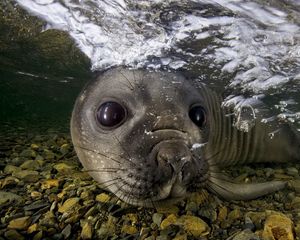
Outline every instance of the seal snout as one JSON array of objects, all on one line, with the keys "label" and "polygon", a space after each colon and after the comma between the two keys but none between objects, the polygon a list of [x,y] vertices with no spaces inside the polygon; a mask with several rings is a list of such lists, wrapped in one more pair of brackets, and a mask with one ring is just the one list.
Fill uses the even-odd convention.
[{"label": "seal snout", "polygon": [[186,192],[187,186],[191,180],[194,176],[194,171],[190,171],[193,169],[192,159],[192,155],[188,147],[184,141],[176,140],[171,140],[167,141],[164,141],[159,144],[157,151],[156,158],[155,158],[159,175],[160,175],[160,186],[162,190],[163,188],[165,198],[170,197],[182,197]]},{"label": "seal snout", "polygon": [[191,154],[189,150],[185,144],[173,142],[167,142],[162,144],[161,145],[156,155],[156,159],[158,166],[158,167],[163,168],[169,167],[173,174],[178,174],[178,173],[187,162],[191,161]]}]

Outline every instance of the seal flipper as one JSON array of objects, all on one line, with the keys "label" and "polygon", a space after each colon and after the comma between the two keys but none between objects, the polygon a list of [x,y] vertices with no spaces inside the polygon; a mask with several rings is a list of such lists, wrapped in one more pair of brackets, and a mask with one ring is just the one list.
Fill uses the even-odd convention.
[{"label": "seal flipper", "polygon": [[227,200],[249,200],[254,199],[267,194],[280,190],[287,186],[287,182],[283,181],[272,181],[260,183],[245,183],[243,184],[239,183],[235,183],[229,180],[223,175],[218,175],[211,178],[208,183],[208,189],[218,195]]}]

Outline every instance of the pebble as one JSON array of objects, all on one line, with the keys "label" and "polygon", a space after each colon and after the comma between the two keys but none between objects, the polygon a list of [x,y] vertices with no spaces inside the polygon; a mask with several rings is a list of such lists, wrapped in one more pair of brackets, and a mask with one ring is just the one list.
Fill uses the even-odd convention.
[{"label": "pebble", "polygon": [[38,224],[36,223],[28,227],[27,232],[27,233],[32,234],[30,233],[37,232],[39,229]]},{"label": "pebble", "polygon": [[17,231],[13,229],[11,230],[6,231],[4,235],[7,240],[25,240],[25,237],[24,237]]},{"label": "pebble", "polygon": [[206,222],[204,222],[200,217],[184,215],[180,217],[177,222],[177,225],[181,225],[188,235],[191,235],[196,238],[208,235],[210,231],[210,229]]},{"label": "pebble", "polygon": [[74,198],[70,198],[66,200],[63,204],[63,205],[58,208],[58,212],[63,213],[70,211],[76,211],[76,209],[80,206],[79,204],[80,198],[76,198],[78,197]]},{"label": "pebble", "polygon": [[[254,233],[249,229],[246,229],[242,231],[237,233],[230,237],[225,240],[261,240],[259,236]],[[267,240],[266,238],[265,240]]]},{"label": "pebble", "polygon": [[58,179],[50,179],[43,181],[41,185],[41,189],[43,190],[52,188],[53,187],[59,187],[60,180]]},{"label": "pebble", "polygon": [[252,221],[250,217],[246,216],[245,215],[245,220],[244,229],[248,229],[252,231],[256,230],[255,229],[255,226]]},{"label": "pebble", "polygon": [[237,208],[228,213],[228,221],[232,223],[241,218],[241,214],[242,215],[240,210],[241,209]]},{"label": "pebble", "polygon": [[89,222],[85,222],[82,227],[82,230],[80,235],[82,240],[92,239],[93,231],[91,224]]},{"label": "pebble", "polygon": [[107,221],[102,223],[101,226],[99,230],[97,230],[97,234],[100,239],[107,238],[105,237],[113,236],[113,235],[116,231],[116,224],[118,221],[118,219],[110,215],[109,216]]},{"label": "pebble", "polygon": [[267,217],[264,227],[262,235],[263,239],[268,240],[293,240],[295,239],[293,233],[293,224],[290,218],[280,213],[274,213]]},{"label": "pebble", "polygon": [[100,193],[102,194],[98,194],[96,197],[96,201],[100,202],[105,203],[109,202],[111,198],[108,194],[104,193]]},{"label": "pebble", "polygon": [[6,165],[3,171],[5,174],[12,174],[13,173],[21,170],[21,168],[13,165]]},{"label": "pebble", "polygon": [[13,176],[19,179],[24,181],[25,182],[37,182],[39,179],[39,173],[37,171],[31,170],[20,170],[22,171],[17,171],[12,174],[12,176]]},{"label": "pebble", "polygon": [[34,235],[33,240],[41,240],[43,237],[43,231],[40,231]]},{"label": "pebble", "polygon": [[42,195],[43,194],[37,191],[32,191],[30,194],[30,196],[34,199],[36,198],[40,198]]},{"label": "pebble", "polygon": [[158,226],[160,226],[163,218],[163,214],[159,213],[154,213],[152,217],[152,221]]},{"label": "pebble", "polygon": [[66,163],[60,163],[56,164],[52,167],[56,170],[61,173],[71,173],[74,168],[75,167],[71,165]]},{"label": "pebble", "polygon": [[222,222],[226,219],[228,214],[228,210],[226,206],[223,206],[219,208],[219,211],[217,219],[219,222]]},{"label": "pebble", "polygon": [[300,209],[300,197],[296,197],[292,200],[291,205],[293,209],[297,209],[295,208]]},{"label": "pebble", "polygon": [[287,169],[286,167],[286,172],[287,174],[295,177],[299,176],[299,172],[297,168],[293,167],[288,167]]},{"label": "pebble", "polygon": [[64,237],[64,239],[68,239],[69,238],[71,234],[72,228],[71,224],[67,224],[69,225],[66,225],[64,229],[61,231],[63,232],[61,232]]},{"label": "pebble", "polygon": [[62,154],[67,154],[70,150],[71,147],[70,144],[66,143],[62,145],[61,144],[60,151]]},{"label": "pebble", "polygon": [[137,233],[138,233],[138,228],[137,230],[136,226],[128,225],[126,224],[122,226],[121,232],[126,234],[133,235]]},{"label": "pebble", "polygon": [[160,227],[163,230],[170,226],[171,225],[175,224],[177,222],[177,218],[175,214],[171,214],[169,215],[161,222]]},{"label": "pebble", "polygon": [[23,198],[20,196],[16,194],[10,192],[0,191],[0,205],[5,203],[9,203],[14,202],[14,201],[19,202],[23,201]]},{"label": "pebble", "polygon": [[291,186],[295,191],[296,193],[300,193],[300,180],[296,179],[294,179],[290,181]]},{"label": "pebble", "polygon": [[33,160],[28,160],[26,161],[22,164],[20,166],[21,169],[34,170],[39,170],[41,166],[41,163],[39,161]]},{"label": "pebble", "polygon": [[18,178],[10,176],[9,176],[4,179],[0,181],[0,184],[1,188],[5,188],[12,187],[18,184],[21,181]]},{"label": "pebble", "polygon": [[30,149],[27,149],[23,150],[20,154],[21,157],[30,158],[35,158],[37,154],[36,153],[34,150]]},{"label": "pebble", "polygon": [[27,229],[29,226],[31,222],[30,217],[28,216],[24,217],[23,217],[11,220],[9,223],[8,228],[12,229],[23,230]]},{"label": "pebble", "polygon": [[[1,215],[0,232],[0,240],[9,239],[31,239],[35,240],[50,239],[56,240],[71,239],[131,239],[166,240],[173,239],[177,240],[198,239],[239,240],[255,240],[262,239],[266,231],[270,216],[279,214],[273,211],[268,211],[264,209],[272,209],[291,213],[280,217],[291,219],[287,232],[300,235],[300,185],[299,178],[296,174],[300,166],[296,165],[290,168],[275,169],[261,169],[257,172],[255,168],[242,168],[238,167],[232,178],[253,181],[258,180],[258,174],[264,179],[268,170],[270,179],[275,175],[286,179],[296,176],[290,182],[291,188],[266,197],[251,201],[236,201],[230,202],[220,199],[204,190],[198,193],[192,193],[189,198],[172,205],[163,204],[155,210],[134,207],[123,204],[116,205],[116,198],[100,189],[95,181],[85,172],[81,172],[81,166],[72,153],[73,149],[69,138],[63,138],[56,134],[52,134],[50,138],[46,135],[39,140],[31,138],[29,143],[22,139],[17,147],[7,149],[12,152],[5,153],[6,158],[0,179],[0,187],[7,189],[0,192]],[[15,176],[24,171],[34,171],[38,173],[36,182]],[[284,230],[277,231],[276,219],[272,226],[272,240],[282,240],[275,234]],[[18,225],[13,221],[23,218],[29,218],[29,225],[23,220],[23,227],[19,221],[19,228],[10,228]],[[27,150],[28,157],[19,156],[23,150]],[[28,150],[33,150],[37,156],[34,158]],[[284,227],[284,223],[280,223],[280,227]]]}]

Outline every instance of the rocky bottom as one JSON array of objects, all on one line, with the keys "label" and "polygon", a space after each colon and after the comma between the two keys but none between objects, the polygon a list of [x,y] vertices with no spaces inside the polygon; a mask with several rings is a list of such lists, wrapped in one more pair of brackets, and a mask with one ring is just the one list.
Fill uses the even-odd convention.
[{"label": "rocky bottom", "polygon": [[225,201],[205,191],[193,194],[187,199],[173,206],[163,206],[151,209],[130,206],[118,200],[113,194],[103,191],[83,170],[74,152],[69,134],[58,134],[45,132],[45,135],[37,134],[11,134],[0,137],[0,239],[16,240],[29,239],[126,239],[163,240],[174,239],[178,240],[195,239],[256,240],[262,239],[271,240],[285,240],[300,239],[300,178],[299,173],[300,165],[290,164],[275,166],[269,165],[249,166],[232,168],[228,173],[238,182],[265,181],[275,179],[284,179],[289,181],[289,187],[284,190],[253,201]]}]

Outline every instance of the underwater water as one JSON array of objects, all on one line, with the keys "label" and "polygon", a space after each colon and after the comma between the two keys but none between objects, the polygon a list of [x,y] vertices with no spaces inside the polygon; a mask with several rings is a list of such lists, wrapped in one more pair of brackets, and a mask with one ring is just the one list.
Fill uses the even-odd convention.
[{"label": "underwater water", "polygon": [[[136,68],[162,69],[178,71],[190,78],[195,78],[209,86],[223,97],[223,105],[235,105],[237,113],[242,106],[255,106],[258,100],[270,111],[264,116],[264,122],[287,121],[300,132],[300,0],[270,0],[264,1],[226,0],[140,0],[3,0],[0,4],[0,197],[0,239],[77,239],[121,239],[130,236],[150,236],[154,231],[157,236],[169,236],[161,239],[172,239],[182,222],[178,223],[173,231],[163,231],[161,219],[170,217],[171,212],[154,213],[150,210],[141,214],[139,210],[115,211],[117,199],[105,211],[112,215],[103,214],[95,204],[113,197],[107,195],[82,171],[72,147],[69,132],[69,123],[74,102],[84,85],[99,71],[120,65]],[[300,227],[299,166],[288,165],[283,169],[272,170],[269,165],[264,169],[236,168],[232,176],[239,181],[265,180],[271,178],[295,179],[293,192],[283,191],[271,197],[247,203],[230,203],[218,201],[212,195],[204,202],[205,196],[195,196],[193,201],[181,205],[176,214],[190,212],[180,221],[192,221],[202,232],[187,230],[189,239],[225,239],[247,229],[252,231],[265,229],[260,219],[268,220],[271,211],[279,211],[286,215],[277,218],[273,221],[288,225],[287,216],[293,220],[292,227],[286,231],[295,237],[286,239],[300,239]],[[191,213],[201,217],[206,223],[187,218]],[[9,205],[4,199],[16,201],[16,209]],[[13,220],[20,218],[23,225],[15,227]],[[77,209],[79,214],[69,213],[71,208]],[[248,239],[260,239],[250,233]],[[19,195],[5,196],[6,191]],[[153,228],[148,225],[153,222],[157,225]],[[142,235],[142,225],[147,229]],[[204,204],[200,209],[195,204]],[[19,196],[23,196],[25,200],[20,200]],[[62,160],[67,165],[60,165]],[[244,119],[250,123],[252,119]]]},{"label": "underwater water", "polygon": [[[25,9],[31,14],[45,21],[40,31],[52,29],[66,31],[74,40],[79,49],[88,57],[91,63],[91,70],[96,71],[119,65],[126,65],[137,67],[176,69],[211,86],[224,96],[224,103],[247,104],[253,99],[261,99],[271,111],[271,115],[266,117],[267,121],[276,119],[278,115],[295,123],[299,122],[300,96],[298,92],[300,88],[300,50],[299,1],[223,1],[125,1],[121,0],[107,1],[55,1],[24,0],[16,1],[17,5]],[[50,84],[54,69],[43,74],[49,75],[50,80],[46,83],[37,79],[33,82],[41,84],[41,88],[54,88],[55,80]],[[68,79],[67,84],[61,84],[60,88],[71,88],[79,81]],[[64,101],[70,101],[71,97],[62,101],[60,106],[65,105]],[[24,85],[31,85],[30,81],[24,80]],[[66,79],[68,75],[59,76]],[[59,95],[55,101],[59,102]]]}]

